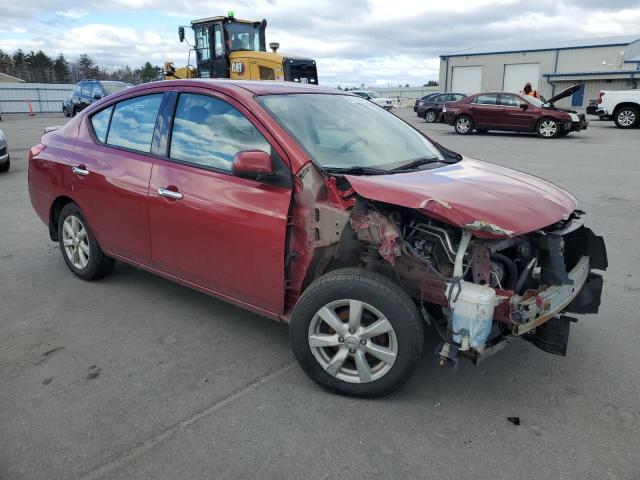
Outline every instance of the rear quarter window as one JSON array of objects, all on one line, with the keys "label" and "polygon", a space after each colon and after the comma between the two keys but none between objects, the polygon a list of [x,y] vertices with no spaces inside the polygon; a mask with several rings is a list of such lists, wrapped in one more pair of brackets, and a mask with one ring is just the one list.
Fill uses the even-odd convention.
[{"label": "rear quarter window", "polygon": [[111,117],[112,112],[114,107],[112,106],[94,114],[91,118],[91,125],[95,134],[99,141],[103,143],[106,142],[108,128]]}]

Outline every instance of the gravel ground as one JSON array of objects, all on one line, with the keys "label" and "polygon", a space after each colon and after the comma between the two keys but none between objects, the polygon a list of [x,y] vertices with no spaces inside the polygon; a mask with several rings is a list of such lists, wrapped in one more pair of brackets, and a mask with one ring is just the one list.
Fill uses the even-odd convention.
[{"label": "gravel ground", "polygon": [[[455,135],[451,126],[426,124],[409,110],[395,111],[446,146],[465,154],[541,176],[575,192],[592,228],[606,238],[610,261],[599,315],[583,316],[573,327],[567,358],[547,354],[521,340],[476,367],[464,362],[455,369],[438,369],[433,354],[435,339],[427,348],[418,370],[405,387],[385,399],[369,401],[340,397],[321,390],[299,370],[289,349],[286,327],[134,268],[119,264],[111,277],[88,284],[69,273],[58,250],[31,207],[27,190],[27,148],[37,142],[44,126],[66,122],[62,116],[4,117],[0,123],[7,136],[12,157],[11,172],[0,175],[0,479],[132,479],[303,478],[309,480],[347,476],[351,478],[578,479],[637,479],[640,474],[640,356],[637,349],[640,260],[637,249],[640,226],[640,130],[622,131],[609,122],[593,121],[588,131],[549,141],[522,134]],[[508,416],[520,416],[519,427],[506,420]]]}]

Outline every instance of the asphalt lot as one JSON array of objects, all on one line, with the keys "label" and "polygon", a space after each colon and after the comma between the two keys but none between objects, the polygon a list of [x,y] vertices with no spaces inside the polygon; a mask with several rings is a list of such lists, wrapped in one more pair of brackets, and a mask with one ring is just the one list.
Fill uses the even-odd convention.
[{"label": "asphalt lot", "polygon": [[[463,362],[455,369],[438,368],[429,343],[419,369],[403,389],[382,400],[357,400],[326,393],[309,380],[298,367],[289,348],[286,327],[121,263],[108,278],[90,284],[69,273],[57,247],[31,208],[27,188],[27,148],[38,142],[43,126],[64,123],[64,116],[4,117],[0,124],[8,139],[13,168],[0,179],[0,479],[103,479],[334,478],[597,479],[640,479],[640,365],[638,307],[640,303],[638,239],[640,232],[640,130],[622,131],[609,122],[593,121],[587,131],[548,141],[524,134],[455,135],[452,127],[426,124],[409,110],[397,111],[444,145],[465,154],[542,176],[574,192],[589,215],[588,224],[607,239],[609,263],[600,315],[584,316],[573,326],[567,358],[555,357],[521,340],[477,367]],[[522,424],[515,426],[506,418],[519,415]]]}]

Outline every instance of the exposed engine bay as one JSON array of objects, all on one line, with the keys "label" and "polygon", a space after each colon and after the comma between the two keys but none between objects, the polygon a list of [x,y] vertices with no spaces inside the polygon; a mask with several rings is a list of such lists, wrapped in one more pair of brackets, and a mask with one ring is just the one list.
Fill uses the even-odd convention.
[{"label": "exposed engine bay", "polygon": [[305,286],[320,275],[335,268],[358,266],[376,271],[396,280],[416,301],[426,322],[431,324],[441,338],[438,357],[441,365],[454,363],[459,355],[477,362],[502,348],[510,338],[520,337],[551,353],[562,355],[566,353],[571,318],[566,313],[598,313],[603,279],[591,269],[607,269],[607,257],[603,239],[584,226],[584,212],[575,209],[567,218],[547,227],[521,235],[512,235],[498,226],[479,219],[461,228],[436,219],[410,208],[367,200],[355,193],[344,179],[324,178],[310,168],[299,180],[293,218],[304,218],[306,222],[293,222],[287,264],[289,282],[288,305],[292,305]]}]

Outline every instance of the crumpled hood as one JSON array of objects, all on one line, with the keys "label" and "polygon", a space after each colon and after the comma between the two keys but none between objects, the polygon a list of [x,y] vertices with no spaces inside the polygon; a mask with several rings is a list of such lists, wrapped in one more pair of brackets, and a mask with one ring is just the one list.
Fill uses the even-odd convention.
[{"label": "crumpled hood", "polygon": [[577,205],[575,196],[543,179],[511,169],[465,157],[458,163],[435,169],[388,175],[361,176],[347,175],[346,178],[357,193],[368,199],[420,210],[424,214],[455,226],[468,228],[475,231],[475,235],[482,237],[500,237],[524,234],[552,224],[568,217]]}]

